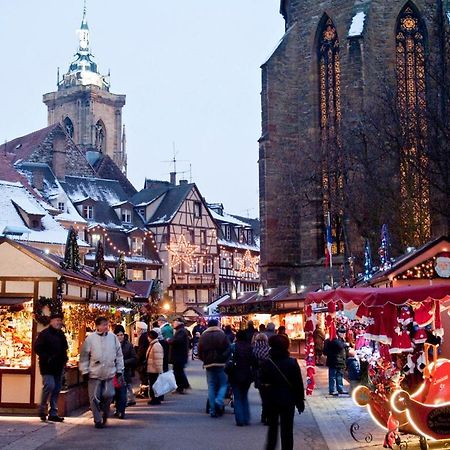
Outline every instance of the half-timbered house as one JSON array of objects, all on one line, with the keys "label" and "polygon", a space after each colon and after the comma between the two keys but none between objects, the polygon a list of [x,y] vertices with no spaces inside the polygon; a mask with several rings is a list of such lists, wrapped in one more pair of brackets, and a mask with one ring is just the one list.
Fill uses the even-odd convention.
[{"label": "half-timbered house", "polygon": [[[140,216],[134,209],[132,203],[128,201],[128,195],[118,181],[95,178],[67,176],[61,184],[67,194],[82,216],[88,223],[85,235],[86,240],[95,248],[100,240],[105,250],[105,264],[114,273],[120,255],[124,254],[129,280],[147,280],[160,278],[159,271],[162,265],[160,261],[152,233],[146,229]],[[85,262],[89,265],[94,265],[95,251],[86,255]]]},{"label": "half-timbered house", "polygon": [[219,257],[219,294],[231,293],[234,288],[238,292],[256,291],[260,282],[259,271],[259,230],[251,219],[246,219],[231,215],[224,212],[224,208],[222,204],[208,204],[210,211],[217,225],[218,235]]},{"label": "half-timbered house", "polygon": [[167,299],[172,301],[173,312],[182,313],[187,307],[198,306],[206,306],[214,297],[217,291],[218,283],[218,254],[216,225],[208,208],[196,185],[182,181],[177,185],[163,181],[146,180],[145,188],[132,198],[135,209],[145,223],[148,229],[153,232],[158,251],[163,264],[161,276],[166,293]]}]

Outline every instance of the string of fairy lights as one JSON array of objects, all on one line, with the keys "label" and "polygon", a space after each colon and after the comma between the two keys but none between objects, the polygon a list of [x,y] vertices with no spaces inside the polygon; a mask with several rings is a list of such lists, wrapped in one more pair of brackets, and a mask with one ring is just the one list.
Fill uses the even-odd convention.
[{"label": "string of fairy lights", "polygon": [[[174,267],[185,264],[190,270],[196,262],[203,260],[204,265],[209,258],[213,266],[215,261],[215,254],[210,250],[217,245],[217,237],[216,230],[212,229],[209,234],[209,244],[200,244],[190,243],[183,233],[178,234],[177,241],[166,245],[166,249],[169,255],[166,261],[161,255],[161,251],[158,251],[154,233],[148,230],[139,230],[145,234],[142,238],[142,248],[146,242],[150,242],[155,252],[160,254],[161,263],[166,266],[170,265]],[[223,246],[219,246],[220,254],[220,258],[227,261],[227,267],[232,268],[236,271],[251,276],[257,276],[258,272],[259,256],[253,256],[248,248],[243,255],[238,249],[230,250]],[[104,226],[98,224],[85,229],[90,236],[90,241],[94,246],[100,238],[107,249],[107,253],[117,257],[121,255],[131,257],[137,255],[133,248],[125,250],[118,247]],[[84,228],[75,224],[75,229],[79,231],[84,230]],[[96,234],[99,238],[95,238]]]},{"label": "string of fairy lights", "polygon": [[[105,246],[108,245],[108,253],[110,254],[115,253],[115,256],[119,257],[121,255],[132,257],[132,256],[136,256],[136,252],[134,252],[132,248],[131,251],[125,251],[117,246],[104,227],[100,225],[96,225],[87,229],[87,231],[91,237],[91,241],[93,244],[97,242],[94,238],[95,235],[99,236],[99,240],[101,237]],[[152,232],[147,230],[140,230],[141,234],[143,231],[144,235],[142,238],[142,249],[146,242],[150,242],[154,249],[157,253],[156,241]]]},{"label": "string of fairy lights", "polygon": [[401,274],[400,274],[395,278],[398,279],[405,280],[410,279],[433,278],[435,277],[435,268],[436,256],[430,259],[407,270]]}]

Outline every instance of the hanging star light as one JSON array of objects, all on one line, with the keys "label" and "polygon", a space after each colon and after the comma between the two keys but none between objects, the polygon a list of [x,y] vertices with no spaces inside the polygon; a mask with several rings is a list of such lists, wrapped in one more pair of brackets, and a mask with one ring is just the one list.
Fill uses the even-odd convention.
[{"label": "hanging star light", "polygon": [[194,255],[197,251],[197,247],[188,243],[184,235],[181,235],[177,243],[172,244],[168,248],[169,253],[172,255],[172,262],[173,266],[184,263],[189,267],[191,267],[193,263]]},{"label": "hanging star light", "polygon": [[247,249],[243,257],[238,260],[239,268],[240,271],[246,273],[252,273],[254,274],[258,272],[258,268],[259,258],[258,256],[252,257],[251,252]]}]

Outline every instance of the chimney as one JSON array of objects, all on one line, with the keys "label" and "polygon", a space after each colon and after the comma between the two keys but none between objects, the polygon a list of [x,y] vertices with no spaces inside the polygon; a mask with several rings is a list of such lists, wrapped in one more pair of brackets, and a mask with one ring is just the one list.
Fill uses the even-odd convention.
[{"label": "chimney", "polygon": [[179,181],[179,184],[182,185],[188,184],[188,180],[184,179],[183,179]]},{"label": "chimney", "polygon": [[172,185],[176,185],[176,174],[178,173],[174,172],[170,172],[170,182]]},{"label": "chimney", "polygon": [[44,186],[44,180],[43,171],[39,169],[37,169],[33,171],[32,180],[32,184],[37,190],[42,191]]},{"label": "chimney", "polygon": [[59,180],[64,180],[66,171],[66,140],[64,135],[58,134],[54,136],[52,146],[53,146],[52,159],[52,168],[55,175]]}]

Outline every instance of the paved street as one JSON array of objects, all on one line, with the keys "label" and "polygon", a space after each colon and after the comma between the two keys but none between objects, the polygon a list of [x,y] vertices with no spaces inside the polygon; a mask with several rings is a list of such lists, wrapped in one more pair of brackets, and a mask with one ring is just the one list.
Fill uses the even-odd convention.
[{"label": "paved street", "polygon": [[[42,423],[36,418],[0,417],[0,448],[11,450],[57,449],[82,449],[86,450],[101,448],[113,449],[206,450],[221,450],[229,448],[235,450],[260,450],[264,448],[266,429],[260,422],[259,396],[256,390],[251,388],[252,425],[248,427],[239,427],[235,426],[231,408],[227,406],[227,412],[223,418],[212,419],[205,413],[206,387],[204,373],[199,362],[190,363],[188,374],[193,389],[186,395],[171,394],[161,406],[148,406],[145,400],[139,400],[138,405],[127,409],[127,419],[124,421],[113,418],[109,420],[107,429],[98,430],[93,428],[90,411],[77,417],[68,417],[63,424]],[[364,449],[378,450],[382,448],[383,433],[375,428],[365,411],[353,405],[350,397],[335,398],[325,395],[326,369],[318,368],[318,387],[313,396],[308,398],[308,404],[305,413],[295,418],[295,448],[305,450],[337,450]],[[354,420],[359,422],[362,443],[358,443],[351,438],[349,429]],[[368,432],[373,432],[373,443],[366,443],[364,439]]]}]

